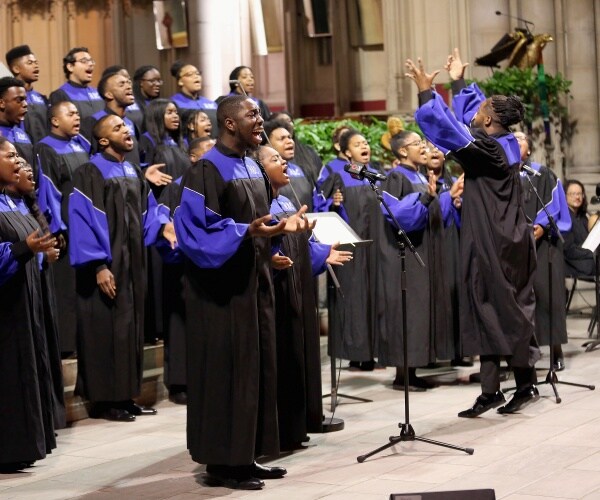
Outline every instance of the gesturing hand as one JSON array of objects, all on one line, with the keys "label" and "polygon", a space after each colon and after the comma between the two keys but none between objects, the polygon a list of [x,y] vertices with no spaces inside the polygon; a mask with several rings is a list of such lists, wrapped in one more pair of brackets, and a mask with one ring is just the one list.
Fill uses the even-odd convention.
[{"label": "gesturing hand", "polygon": [[151,183],[157,186],[163,186],[171,183],[173,179],[171,175],[163,173],[160,169],[164,168],[166,164],[162,163],[148,166],[145,170],[144,173],[145,178]]},{"label": "gesturing hand", "polygon": [[55,247],[56,243],[56,238],[52,234],[48,232],[38,237],[41,231],[37,230],[28,235],[26,238],[26,242],[30,250],[34,253],[44,252],[51,249]]},{"label": "gesturing hand", "polygon": [[307,210],[307,206],[303,205],[298,212],[291,216],[287,218],[286,223],[283,230],[286,233],[295,233],[300,232],[311,231],[315,227],[316,223],[316,219],[311,222],[304,216]]},{"label": "gesturing hand", "polygon": [[427,73],[424,68],[421,58],[417,58],[417,65],[411,59],[407,59],[405,65],[409,71],[404,75],[413,80],[417,86],[419,91],[420,92],[431,89],[435,77],[439,74],[440,70],[436,70],[431,73]]},{"label": "gesturing hand", "polygon": [[104,269],[99,271],[96,276],[98,285],[101,291],[105,294],[111,299],[114,299],[116,296],[116,285],[113,273],[108,269]]},{"label": "gesturing hand", "polygon": [[463,63],[460,57],[459,48],[454,48],[453,53],[448,56],[447,61],[444,67],[448,72],[451,79],[454,80],[458,80],[464,77],[464,73],[467,66],[469,66],[469,63]]},{"label": "gesturing hand", "polygon": [[461,174],[461,175],[453,184],[450,190],[450,194],[453,199],[454,199],[461,196],[464,190],[464,174]]},{"label": "gesturing hand", "polygon": [[352,252],[348,251],[337,250],[340,243],[336,241],[331,247],[329,255],[326,260],[327,264],[343,266],[343,264],[352,260],[353,256]]},{"label": "gesturing hand", "polygon": [[269,237],[274,236],[282,232],[286,224],[286,219],[282,219],[278,224],[269,226],[265,225],[272,220],[272,215],[266,215],[251,222],[248,228],[248,232],[249,236],[254,237]]}]

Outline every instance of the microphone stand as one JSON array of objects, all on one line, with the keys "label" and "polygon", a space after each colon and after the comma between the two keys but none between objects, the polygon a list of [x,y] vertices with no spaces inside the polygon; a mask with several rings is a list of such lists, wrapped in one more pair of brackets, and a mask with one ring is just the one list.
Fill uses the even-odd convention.
[{"label": "microphone stand", "polygon": [[474,448],[465,448],[419,436],[417,436],[410,422],[409,383],[407,324],[407,305],[406,254],[406,246],[412,252],[420,266],[424,269],[425,265],[412,243],[394,215],[376,185],[374,180],[367,178],[368,181],[378,200],[392,219],[396,238],[399,248],[401,264],[401,296],[402,318],[403,355],[404,369],[404,391],[405,413],[405,422],[397,424],[400,429],[399,436],[389,436],[389,442],[378,448],[356,458],[360,464],[372,456],[403,441],[420,441],[435,445],[462,451],[470,455],[474,453]]},{"label": "microphone stand", "polygon": [[[548,384],[552,387],[556,400],[557,404],[561,403],[561,399],[558,393],[556,385],[561,384],[585,388],[592,390],[596,389],[594,385],[590,385],[568,382],[559,380],[556,373],[553,345],[553,335],[554,331],[553,318],[553,292],[552,257],[553,247],[552,240],[554,234],[561,242],[565,242],[553,217],[542,200],[537,189],[531,179],[529,174],[525,172],[527,180],[544,211],[548,219],[548,224],[546,228],[547,250],[548,297],[549,303],[548,312],[549,310],[549,323],[550,327],[549,332],[550,366],[547,376],[543,382],[538,383],[537,385]],[[516,388],[505,389],[505,391],[511,390]]]}]

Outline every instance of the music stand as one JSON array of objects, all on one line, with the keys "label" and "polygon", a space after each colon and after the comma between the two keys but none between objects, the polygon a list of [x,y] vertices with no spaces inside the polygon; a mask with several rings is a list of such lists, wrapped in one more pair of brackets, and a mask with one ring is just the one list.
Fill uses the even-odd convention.
[{"label": "music stand", "polygon": [[594,309],[594,317],[592,320],[596,327],[596,340],[585,341],[582,345],[582,347],[586,347],[586,352],[594,350],[600,343],[600,323],[598,320],[600,316],[599,313],[600,285],[599,281],[600,273],[600,260],[598,257],[598,248],[600,244],[600,224],[596,221],[588,236],[581,247],[593,251],[594,252],[595,268],[595,291],[596,305]]},{"label": "music stand", "polygon": [[[304,216],[311,222],[316,219],[317,223],[313,230],[314,237],[321,243],[332,245],[335,243],[339,243],[338,249],[351,251],[355,248],[372,244],[372,240],[362,240],[358,235],[346,222],[346,221],[335,212],[325,212],[321,213],[308,213]],[[338,404],[338,398],[345,398],[360,402],[372,402],[372,400],[364,398],[342,394],[337,392],[336,375],[336,360],[335,343],[331,336],[331,328],[328,328],[328,340],[331,364],[331,389],[330,393],[331,401],[331,411],[333,414]],[[331,279],[338,293],[343,297],[343,293],[339,282],[332,266],[328,264],[327,269]],[[329,395],[323,395],[324,399]]]}]

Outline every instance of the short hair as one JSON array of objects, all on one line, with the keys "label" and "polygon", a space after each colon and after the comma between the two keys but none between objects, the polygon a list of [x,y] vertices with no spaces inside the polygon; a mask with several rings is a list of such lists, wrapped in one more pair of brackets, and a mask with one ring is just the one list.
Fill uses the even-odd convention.
[{"label": "short hair", "polygon": [[101,75],[101,78],[108,75],[113,74],[119,73],[119,72],[124,70],[128,72],[126,67],[122,65],[112,65],[106,68],[105,68]]},{"label": "short hair", "polygon": [[524,107],[519,97],[513,95],[509,96],[499,95],[493,95],[490,99],[490,103],[493,111],[496,115],[501,126],[508,130],[510,126],[520,123],[524,117]]},{"label": "short hair", "polygon": [[116,115],[111,114],[107,114],[99,119],[95,124],[92,131],[94,138],[98,141],[102,138],[103,138],[102,134],[106,121],[110,119],[115,117]]},{"label": "short hair", "polygon": [[241,108],[241,104],[249,98],[244,95],[232,95],[226,97],[218,104],[217,113],[217,120],[218,126],[220,130],[225,130],[225,118],[234,118],[237,111]]},{"label": "short hair", "polygon": [[25,86],[24,82],[20,80],[13,77],[4,77],[0,79],[0,98],[4,97],[5,94],[8,89],[14,87],[20,87],[24,88]]},{"label": "short hair", "polygon": [[346,125],[341,125],[335,128],[332,134],[332,142],[340,144],[339,143],[341,136],[342,135],[353,128],[349,125],[345,124]]},{"label": "short hair", "polygon": [[397,159],[401,159],[398,153],[398,150],[405,145],[406,138],[411,135],[417,133],[411,130],[403,130],[393,135],[390,141],[390,147],[392,152]]},{"label": "short hair", "polygon": [[264,130],[267,137],[270,137],[275,130],[279,128],[283,128],[288,131],[293,136],[293,129],[290,124],[282,120],[274,119],[276,120],[269,120],[263,124]]},{"label": "short hair", "polygon": [[231,82],[235,80],[237,81],[242,70],[246,69],[253,70],[248,66],[243,66],[243,65],[237,67],[233,69],[229,76],[229,84],[231,92],[235,92],[236,86],[237,88],[237,83],[233,83]]},{"label": "short hair", "polygon": [[98,84],[97,90],[100,96],[105,100],[106,100],[105,94],[106,94],[110,79],[116,76],[121,76],[118,72],[115,72],[111,73],[107,73],[103,75]]},{"label": "short hair", "polygon": [[5,56],[7,64],[9,68],[16,60],[22,57],[29,55],[33,53],[28,45],[21,45],[13,48],[8,51]]},{"label": "short hair", "polygon": [[5,144],[11,142],[5,137],[0,135],[0,148],[3,148]]},{"label": "short hair", "polygon": [[52,104],[49,108],[48,115],[49,119],[56,117],[58,114],[58,110],[65,105],[69,104],[73,104],[72,101],[65,100]]},{"label": "short hair", "polygon": [[146,98],[143,94],[141,88],[141,82],[143,78],[146,73],[152,70],[157,70],[160,74],[160,70],[156,67],[152,65],[143,65],[135,70],[133,77],[133,82],[132,87],[135,100],[143,111],[145,111],[146,105]]},{"label": "short hair", "polygon": [[355,129],[351,128],[341,135],[340,140],[340,150],[343,154],[348,149],[350,141],[352,138],[358,135],[362,135],[361,132]]},{"label": "short hair", "polygon": [[189,143],[188,147],[188,151],[191,151],[198,147],[201,143],[213,140],[215,140],[208,136],[203,136],[205,137],[196,138],[192,139]]},{"label": "short hair", "polygon": [[69,79],[69,75],[71,74],[67,67],[68,64],[74,64],[76,61],[75,54],[81,52],[89,52],[87,47],[76,47],[71,49],[70,49],[68,53],[64,56],[63,61],[63,71],[65,75],[66,79]]}]

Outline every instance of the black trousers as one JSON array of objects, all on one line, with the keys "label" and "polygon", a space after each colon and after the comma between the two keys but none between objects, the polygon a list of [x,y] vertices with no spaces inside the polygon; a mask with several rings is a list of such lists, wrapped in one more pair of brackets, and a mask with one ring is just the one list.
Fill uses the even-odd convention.
[{"label": "black trousers", "polygon": [[[482,393],[492,394],[496,392],[500,389],[500,379],[499,375],[500,367],[500,361],[501,357],[497,355],[480,355],[480,361],[481,365],[480,372],[481,383],[482,389]],[[522,389],[537,383],[537,379],[535,367],[513,367],[512,370],[514,374],[517,390]],[[510,366],[510,357],[506,357],[509,364]]]}]

